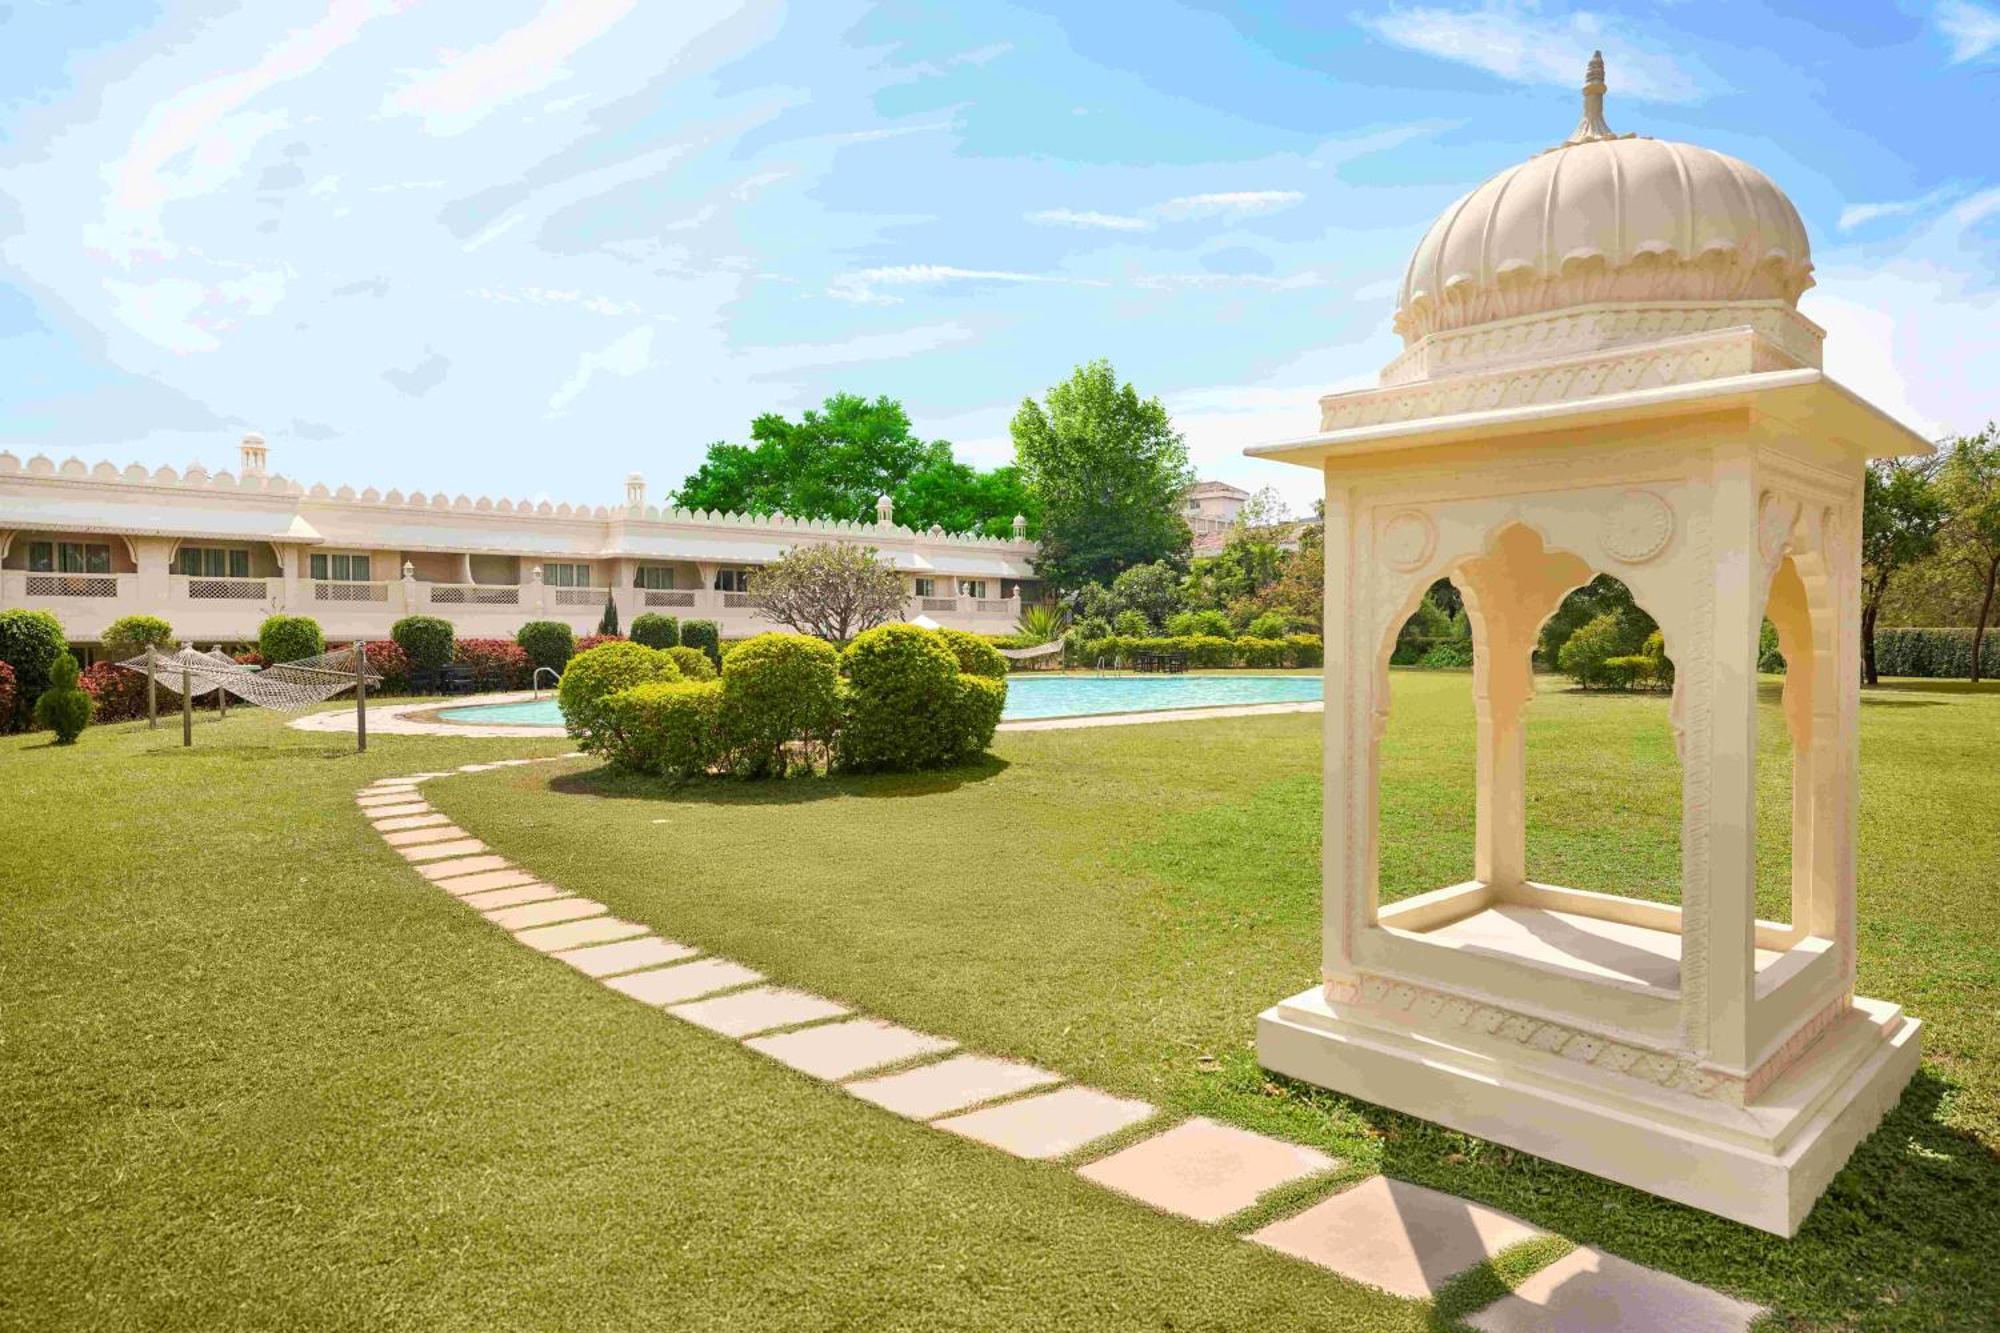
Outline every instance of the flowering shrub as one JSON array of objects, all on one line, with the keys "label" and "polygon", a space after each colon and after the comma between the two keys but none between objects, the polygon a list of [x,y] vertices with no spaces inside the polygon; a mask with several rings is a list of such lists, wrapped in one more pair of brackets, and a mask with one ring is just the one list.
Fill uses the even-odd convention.
[{"label": "flowering shrub", "polygon": [[[80,674],[79,685],[95,702],[95,719],[100,723],[122,722],[145,717],[147,705],[147,681],[142,672],[122,668],[108,662],[98,662]],[[177,707],[179,696],[170,696]]]},{"label": "flowering shrub", "polygon": [[4,730],[8,720],[13,716],[17,693],[15,676],[11,667],[5,661],[0,661],[0,730]]},{"label": "flowering shrub", "polygon": [[575,642],[573,656],[608,643],[622,643],[630,641],[625,636],[616,634],[608,635],[599,633],[580,637]]},{"label": "flowering shrub", "polygon": [[501,639],[458,639],[455,646],[454,661],[458,665],[472,668],[482,687],[496,689],[527,689],[533,664],[526,651],[513,641]]},{"label": "flowering shrub", "polygon": [[370,641],[366,644],[365,653],[369,668],[381,678],[381,684],[374,689],[385,694],[407,692],[409,686],[410,664],[405,650],[395,641]]}]

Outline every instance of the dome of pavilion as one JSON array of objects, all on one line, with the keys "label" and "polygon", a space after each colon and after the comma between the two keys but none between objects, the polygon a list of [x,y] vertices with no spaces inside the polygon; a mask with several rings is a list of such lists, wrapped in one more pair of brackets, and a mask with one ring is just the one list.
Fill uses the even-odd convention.
[{"label": "dome of pavilion", "polygon": [[1734,157],[1696,146],[1611,132],[1603,118],[1604,74],[1601,53],[1593,57],[1586,77],[1582,120],[1567,141],[1487,181],[1447,209],[1428,229],[1410,261],[1399,296],[1394,326],[1408,347],[1429,335],[1583,306],[1618,304],[1782,302],[1791,308],[1813,281],[1808,237],[1788,196],[1763,173]]}]

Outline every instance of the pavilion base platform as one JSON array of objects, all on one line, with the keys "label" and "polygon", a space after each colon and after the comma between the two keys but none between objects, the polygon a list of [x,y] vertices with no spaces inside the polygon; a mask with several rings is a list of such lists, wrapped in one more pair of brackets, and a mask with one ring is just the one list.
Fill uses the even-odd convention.
[{"label": "pavilion base platform", "polygon": [[1258,1059],[1273,1071],[1478,1136],[1783,1236],[1794,1236],[1826,1185],[1899,1097],[1918,1065],[1921,1024],[1892,1004],[1860,998],[1746,1106],[1656,1083],[1461,1026],[1427,1020],[1414,1010],[1334,1001],[1319,987],[1287,999],[1259,1016]]}]

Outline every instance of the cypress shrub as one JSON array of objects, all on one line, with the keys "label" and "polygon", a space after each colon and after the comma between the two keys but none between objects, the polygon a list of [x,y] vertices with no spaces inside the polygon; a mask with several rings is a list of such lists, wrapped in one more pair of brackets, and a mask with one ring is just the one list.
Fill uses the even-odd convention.
[{"label": "cypress shrub", "polygon": [[25,723],[27,714],[40,694],[48,688],[56,660],[68,650],[59,621],[50,612],[35,610],[0,610],[0,662],[9,667],[13,678],[12,705],[6,713],[0,713],[0,730],[11,730]]},{"label": "cypress shrub", "polygon": [[613,637],[620,635],[619,617],[614,595],[611,590],[607,590],[607,597],[597,631],[600,636]]},{"label": "cypress shrub", "polygon": [[450,622],[438,617],[415,615],[401,618],[391,627],[391,638],[403,651],[411,671],[433,672],[454,661],[456,642],[454,629]]},{"label": "cypress shrub", "polygon": [[517,631],[516,642],[527,654],[534,668],[548,668],[560,674],[573,656],[576,644],[575,635],[568,624],[556,621],[541,620],[527,623]]},{"label": "cypress shrub", "polygon": [[630,636],[631,640],[656,649],[670,649],[680,645],[680,628],[678,619],[671,615],[649,612],[638,616],[632,621]]},{"label": "cypress shrub", "polygon": [[719,670],[722,663],[719,630],[715,622],[706,620],[687,620],[680,625],[680,641],[682,645],[699,649],[709,657],[711,664]]},{"label": "cypress shrub", "polygon": [[58,745],[73,744],[91,720],[93,705],[90,695],[78,687],[79,671],[75,658],[65,650],[57,656],[50,670],[50,684],[35,701],[34,714],[37,723],[53,732]]},{"label": "cypress shrub", "polygon": [[276,615],[268,618],[259,626],[258,651],[267,664],[277,664],[320,655],[326,651],[324,636],[318,623],[311,617]]}]

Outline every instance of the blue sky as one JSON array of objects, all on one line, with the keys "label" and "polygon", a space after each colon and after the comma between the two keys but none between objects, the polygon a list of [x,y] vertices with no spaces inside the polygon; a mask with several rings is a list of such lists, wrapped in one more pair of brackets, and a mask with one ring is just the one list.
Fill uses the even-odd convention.
[{"label": "blue sky", "polygon": [[985,464],[1005,461],[1013,406],[1096,355],[1170,406],[1204,474],[1310,498],[1310,474],[1239,457],[1244,444],[1310,432],[1319,393],[1365,384],[1398,347],[1388,323],[1403,263],[1429,220],[1464,190],[1566,135],[1589,50],[1606,51],[1613,128],[1714,146],[1760,166],[1794,197],[1813,237],[1819,282],[1801,307],[1829,329],[1829,371],[1923,430],[1971,429],[1995,414],[2000,331],[2000,6],[1971,3],[1515,3],[1070,4],[485,0],[477,6],[362,0],[224,5],[0,2],[0,448],[98,459],[233,467],[242,430],[266,433],[275,470],[311,482],[611,503],[638,469],[656,498],[760,410],[796,411],[840,389],[900,397],[921,430]]}]

